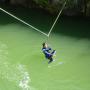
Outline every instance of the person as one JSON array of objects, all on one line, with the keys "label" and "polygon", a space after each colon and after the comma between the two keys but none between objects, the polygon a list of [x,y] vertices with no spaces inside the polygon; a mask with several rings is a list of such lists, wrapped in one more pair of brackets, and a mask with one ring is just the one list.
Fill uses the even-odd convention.
[{"label": "person", "polygon": [[52,48],[48,47],[47,43],[43,43],[42,45],[42,47],[43,45],[42,50],[47,60],[48,58],[49,60],[48,64],[49,62],[50,64],[53,60],[53,56],[55,55],[56,51],[51,49]]}]

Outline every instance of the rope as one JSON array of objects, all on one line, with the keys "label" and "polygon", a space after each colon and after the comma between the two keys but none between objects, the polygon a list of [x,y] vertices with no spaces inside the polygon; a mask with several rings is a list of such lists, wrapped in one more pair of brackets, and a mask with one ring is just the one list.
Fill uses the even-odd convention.
[{"label": "rope", "polygon": [[49,37],[54,27],[57,22],[57,21],[59,18],[66,4],[67,0],[66,0],[61,9],[54,22],[49,31],[48,36]]},{"label": "rope", "polygon": [[48,35],[40,30],[29,24],[23,20],[17,17],[12,14],[1,8],[0,9],[0,10],[4,12],[10,16],[21,22],[35,30],[46,36],[48,36]]}]

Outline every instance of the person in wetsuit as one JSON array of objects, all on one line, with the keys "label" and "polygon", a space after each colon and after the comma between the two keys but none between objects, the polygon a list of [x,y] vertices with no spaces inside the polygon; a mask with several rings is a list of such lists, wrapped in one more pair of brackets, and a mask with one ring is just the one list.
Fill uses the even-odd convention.
[{"label": "person in wetsuit", "polygon": [[43,45],[42,50],[47,60],[48,58],[49,60],[48,64],[49,62],[50,64],[53,60],[53,56],[55,55],[56,51],[51,49],[52,48],[48,47],[47,43],[43,43],[42,45],[42,47]]}]

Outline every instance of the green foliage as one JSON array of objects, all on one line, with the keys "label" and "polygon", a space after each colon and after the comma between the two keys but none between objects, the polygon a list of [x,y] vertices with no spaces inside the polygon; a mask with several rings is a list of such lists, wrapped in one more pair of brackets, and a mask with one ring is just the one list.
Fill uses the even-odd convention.
[{"label": "green foliage", "polygon": [[33,0],[38,4],[44,6],[48,4],[48,0]]}]

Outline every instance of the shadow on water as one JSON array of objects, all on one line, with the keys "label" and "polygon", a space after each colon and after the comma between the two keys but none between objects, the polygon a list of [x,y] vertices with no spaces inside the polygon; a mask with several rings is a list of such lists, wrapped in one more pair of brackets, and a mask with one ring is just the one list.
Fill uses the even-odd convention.
[{"label": "shadow on water", "polygon": [[[79,38],[86,38],[90,39],[90,17],[87,18],[83,17],[72,17],[60,16],[60,19],[59,17],[58,21],[55,26],[52,32],[55,33],[57,33],[61,35],[61,34],[63,35]],[[3,6],[3,5],[1,6],[0,4],[0,8],[1,7],[10,12],[18,17],[19,17],[28,23],[29,23],[39,29],[43,31],[44,32],[48,32],[54,21],[56,17],[57,16],[53,16],[46,12],[40,9],[31,9],[19,7]],[[20,24],[25,26],[27,26],[23,24],[17,20],[16,20],[10,16],[1,11],[0,12],[0,25],[4,25],[13,23]]]},{"label": "shadow on water", "polygon": [[[37,8],[27,8],[23,7],[19,6],[21,7],[17,6],[9,6],[5,5],[7,6],[3,5],[0,5],[0,7],[1,7],[10,13],[23,20],[33,26],[43,31],[48,32],[50,27],[51,27],[52,23],[53,22],[55,17],[50,14],[47,12],[41,9]],[[11,23],[16,21],[17,24],[17,22],[20,23],[18,21],[11,18],[12,17],[8,15],[1,11],[0,12],[0,22],[1,20],[3,21],[3,24],[7,23]],[[5,18],[4,20],[5,20],[4,22],[2,17],[6,17]],[[0,23],[1,25],[2,23],[1,22]]]},{"label": "shadow on water", "polygon": [[53,32],[64,35],[78,38],[86,38],[90,39],[90,17],[84,18],[86,17],[70,17],[62,16],[64,17],[60,17],[55,27]]}]

